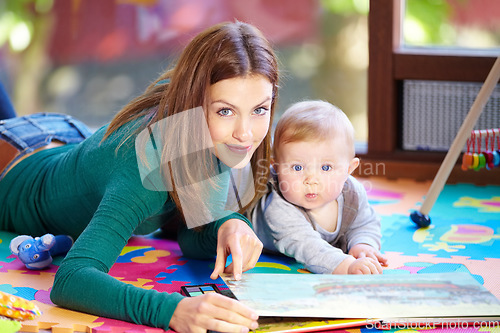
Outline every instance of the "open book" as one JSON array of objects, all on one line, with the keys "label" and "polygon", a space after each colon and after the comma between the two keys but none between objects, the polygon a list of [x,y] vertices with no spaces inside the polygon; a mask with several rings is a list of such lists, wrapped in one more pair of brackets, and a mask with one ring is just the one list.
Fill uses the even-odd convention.
[{"label": "open book", "polygon": [[222,276],[229,288],[240,301],[255,310],[260,317],[287,318],[313,318],[344,319],[354,319],[365,318],[358,326],[394,325],[431,323],[435,325],[459,322],[467,323],[475,321],[491,321],[500,320],[500,301],[469,274],[465,273],[442,273],[438,274],[398,274],[376,275],[330,275],[308,274],[243,274],[242,279],[238,281],[232,280],[230,276]]}]

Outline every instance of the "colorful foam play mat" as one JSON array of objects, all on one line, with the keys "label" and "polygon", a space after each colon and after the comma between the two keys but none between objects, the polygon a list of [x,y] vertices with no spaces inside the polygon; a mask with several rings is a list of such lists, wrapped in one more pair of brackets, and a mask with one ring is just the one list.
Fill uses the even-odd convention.
[{"label": "colorful foam play mat", "polygon": [[[431,183],[403,179],[389,180],[378,178],[359,178],[367,190],[370,202],[382,219],[382,250],[389,259],[389,266],[384,268],[384,274],[406,275],[432,273],[467,273],[494,296],[500,299],[500,186],[476,186],[468,184],[451,184],[444,187],[430,213],[432,224],[426,228],[419,228],[409,219],[409,214],[419,207]],[[0,292],[21,297],[36,305],[42,314],[33,319],[21,321],[21,332],[58,332],[62,333],[89,332],[159,333],[163,330],[68,310],[55,306],[50,300],[49,295],[57,268],[62,259],[57,257],[48,269],[38,271],[28,270],[18,258],[10,253],[9,242],[17,235],[0,231]],[[214,266],[214,260],[203,261],[184,258],[175,240],[160,238],[156,234],[143,237],[132,237],[109,274],[125,283],[162,292],[180,292],[182,286],[215,283],[221,290],[228,289],[222,279],[213,280],[209,278]],[[499,324],[465,323],[432,327],[421,325],[408,326],[396,325],[385,327],[363,320],[339,320],[334,323],[325,321],[321,329],[338,332],[368,332],[384,330],[414,332],[500,332]],[[263,254],[255,268],[247,273],[286,274],[308,274],[301,265],[288,257]],[[262,332],[291,330],[298,327],[303,331],[319,330],[309,321],[274,320],[274,326],[263,320],[258,331]],[[276,322],[282,322],[278,330]]]}]

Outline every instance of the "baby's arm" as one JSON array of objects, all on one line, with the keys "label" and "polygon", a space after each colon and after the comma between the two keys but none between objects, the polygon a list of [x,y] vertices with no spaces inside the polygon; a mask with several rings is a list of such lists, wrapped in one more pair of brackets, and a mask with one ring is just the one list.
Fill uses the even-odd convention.
[{"label": "baby's arm", "polygon": [[344,260],[350,256],[339,249],[334,247],[326,241],[322,239],[320,234],[315,230],[310,223],[299,209],[286,201],[275,192],[272,192],[273,197],[270,203],[262,214],[262,218],[255,221],[257,234],[263,239],[271,236],[275,249],[267,248],[271,250],[277,250],[282,253],[293,258],[304,265],[309,270],[314,273],[329,274]]},{"label": "baby's arm", "polygon": [[363,257],[371,258],[375,260],[384,266],[387,266],[388,260],[386,256],[385,256],[379,251],[370,245],[366,244],[356,244],[349,250],[349,254],[351,255],[355,258],[365,258]]},{"label": "baby's arm", "polygon": [[333,272],[333,274],[382,274],[382,269],[379,262],[373,258],[365,257],[359,258],[357,259],[351,256],[350,256],[337,266],[337,267]]},{"label": "baby's arm", "polygon": [[357,259],[364,258],[371,258],[381,264],[386,266],[388,262],[387,258],[379,252],[381,244],[381,230],[380,219],[375,212],[373,208],[369,204],[366,192],[362,184],[352,177],[350,179],[352,186],[352,190],[356,192],[358,199],[357,214],[349,229],[346,233],[348,244],[348,253]]}]

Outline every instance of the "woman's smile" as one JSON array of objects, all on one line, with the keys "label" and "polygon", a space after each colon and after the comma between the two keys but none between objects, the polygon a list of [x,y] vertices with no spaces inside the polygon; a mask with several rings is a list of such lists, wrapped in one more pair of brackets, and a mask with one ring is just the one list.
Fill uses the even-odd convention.
[{"label": "woman's smile", "polygon": [[252,150],[252,145],[244,146],[238,145],[226,144],[227,148],[232,152],[238,154],[245,155]]}]

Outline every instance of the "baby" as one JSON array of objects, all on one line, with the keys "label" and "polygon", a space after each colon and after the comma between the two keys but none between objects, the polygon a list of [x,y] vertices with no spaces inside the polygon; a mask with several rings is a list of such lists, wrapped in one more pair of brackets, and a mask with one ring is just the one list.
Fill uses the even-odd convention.
[{"label": "baby", "polygon": [[349,274],[382,274],[381,264],[387,265],[387,259],[379,252],[381,235],[379,219],[368,202],[365,189],[351,174],[359,166],[359,159],[355,157],[354,144],[354,129],[348,118],[340,109],[324,101],[304,101],[292,105],[281,117],[275,130],[273,150],[273,178],[269,185],[269,192],[261,199],[250,213],[255,231],[267,250],[278,251],[304,264],[307,269],[314,273]]}]

